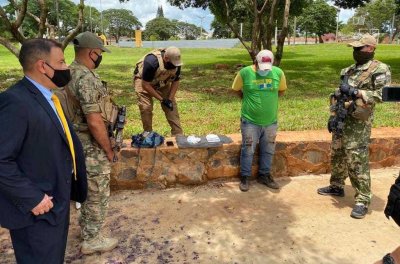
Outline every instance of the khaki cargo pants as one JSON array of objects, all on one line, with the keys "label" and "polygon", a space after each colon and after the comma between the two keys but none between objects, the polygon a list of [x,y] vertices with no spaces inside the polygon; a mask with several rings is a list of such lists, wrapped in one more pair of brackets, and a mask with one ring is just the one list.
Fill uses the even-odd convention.
[{"label": "khaki cargo pants", "polygon": [[[136,94],[138,98],[138,104],[140,112],[144,131],[153,131],[152,123],[153,115],[153,97],[146,91],[142,87],[142,80],[139,78],[134,78],[134,86]],[[180,121],[177,104],[175,98],[172,100],[173,104],[173,112],[163,105],[161,105],[164,112],[167,120],[171,128],[171,132],[172,136],[183,135],[183,131],[181,126]],[[170,90],[170,86],[165,86],[155,90],[164,98],[168,98]]]}]

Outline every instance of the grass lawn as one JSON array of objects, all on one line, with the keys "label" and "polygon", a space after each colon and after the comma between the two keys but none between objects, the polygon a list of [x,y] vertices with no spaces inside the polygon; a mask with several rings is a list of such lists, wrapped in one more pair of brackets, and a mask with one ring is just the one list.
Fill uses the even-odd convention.
[{"label": "grass lawn", "polygon": [[[240,64],[251,65],[250,57],[244,49],[235,48],[233,49],[182,49],[182,56],[184,63],[182,70],[182,78],[177,97],[181,120],[185,134],[191,134],[202,135],[210,133],[226,134],[239,132],[239,121],[241,104],[240,99],[230,93],[231,84],[237,71],[235,65]],[[338,86],[340,70],[352,63],[352,49],[347,47],[343,44],[324,44],[314,45],[285,46],[284,51],[284,57],[280,67],[284,70],[288,83],[288,90],[285,95],[280,101],[279,120],[280,130],[301,130],[324,129],[329,115],[328,110],[328,96]],[[141,132],[141,121],[132,84],[132,74],[136,61],[151,49],[137,48],[123,48],[111,47],[112,53],[104,55],[103,61],[98,71],[103,80],[107,81],[117,103],[128,105],[128,119],[124,137]],[[4,90],[22,77],[22,72],[17,59],[0,45],[0,90]],[[391,66],[392,72],[392,82],[400,85],[400,45],[379,45],[375,57]],[[384,103],[377,106],[374,127],[400,126],[400,103]],[[159,104],[156,101],[154,115],[154,130],[165,135],[169,135],[169,127]],[[70,46],[66,51],[67,64],[73,61],[73,50]],[[229,64],[229,69],[215,70],[215,64]]]}]

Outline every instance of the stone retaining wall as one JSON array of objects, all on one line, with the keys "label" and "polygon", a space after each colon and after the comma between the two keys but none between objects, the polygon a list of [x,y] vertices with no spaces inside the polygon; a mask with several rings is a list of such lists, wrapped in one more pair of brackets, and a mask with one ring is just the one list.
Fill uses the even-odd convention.
[{"label": "stone retaining wall", "polygon": [[[153,187],[164,188],[179,185],[192,185],[201,184],[213,179],[224,178],[238,178],[240,163],[239,163],[241,139],[240,134],[228,135],[234,142],[217,148],[189,148],[181,149],[177,148],[174,138],[166,139],[174,142],[174,146],[170,147],[164,145],[155,149],[138,149],[129,147],[122,149],[119,155],[119,161],[113,165],[111,183],[112,189],[136,189]],[[311,174],[321,174],[330,172],[330,147],[331,135],[322,129],[317,131],[310,131],[278,132],[276,151],[273,163],[272,173],[275,177],[292,176]],[[372,130],[372,141],[370,145],[370,162],[371,168],[376,168],[400,165],[400,128],[381,128]],[[257,172],[257,159],[254,159],[253,168],[253,175]]]}]

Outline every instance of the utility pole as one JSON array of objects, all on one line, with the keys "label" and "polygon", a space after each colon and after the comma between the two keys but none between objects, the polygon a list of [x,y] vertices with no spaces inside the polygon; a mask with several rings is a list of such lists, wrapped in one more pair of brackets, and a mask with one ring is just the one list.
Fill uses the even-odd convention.
[{"label": "utility pole", "polygon": [[240,23],[240,37],[242,37],[243,27],[243,23]]}]

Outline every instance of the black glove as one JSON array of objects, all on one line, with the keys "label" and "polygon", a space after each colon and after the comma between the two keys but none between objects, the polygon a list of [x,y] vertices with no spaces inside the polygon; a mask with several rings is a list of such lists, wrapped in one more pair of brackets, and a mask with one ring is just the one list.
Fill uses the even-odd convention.
[{"label": "black glove", "polygon": [[173,111],[173,104],[171,100],[167,99],[163,99],[161,102],[161,104],[165,106],[171,111]]},{"label": "black glove", "polygon": [[329,118],[327,126],[329,133],[331,133],[335,130],[336,126],[336,121],[334,116],[330,116],[330,118]]},{"label": "black glove", "polygon": [[345,95],[353,97],[357,97],[356,96],[358,93],[358,89],[356,89],[348,85],[341,85],[340,88],[340,92]]}]

